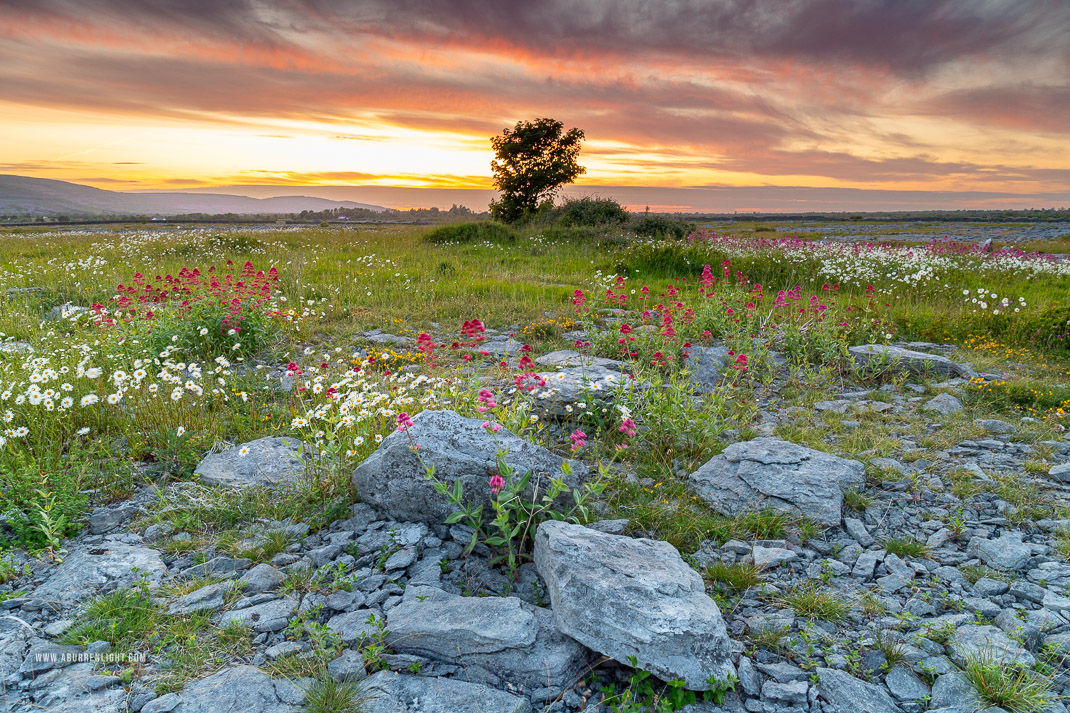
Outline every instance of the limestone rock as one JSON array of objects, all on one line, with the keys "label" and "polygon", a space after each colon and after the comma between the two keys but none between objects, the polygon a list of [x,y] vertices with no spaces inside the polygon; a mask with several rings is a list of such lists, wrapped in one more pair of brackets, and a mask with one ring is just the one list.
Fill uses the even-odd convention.
[{"label": "limestone rock", "polygon": [[[466,500],[490,509],[489,477],[497,471],[496,455],[499,445],[509,451],[506,461],[518,476],[530,469],[533,483],[539,475],[545,488],[546,478],[560,477],[563,459],[546,449],[528,442],[503,429],[493,435],[482,427],[482,420],[463,417],[451,411],[423,411],[413,418],[414,426],[406,432],[395,432],[386,437],[375,452],[356,468],[353,478],[355,486],[363,501],[378,508],[396,520],[441,525],[452,511],[452,507],[425,477],[425,467],[410,448],[410,439],[421,446],[419,452],[424,463],[434,464],[436,478],[450,485],[459,478],[463,485]],[[564,480],[576,487],[587,478],[588,468],[577,461],[570,461],[573,474]]]},{"label": "limestone rock", "polygon": [[362,713],[394,713],[417,710],[422,713],[531,713],[531,706],[527,699],[519,697],[478,684],[452,679],[424,677],[381,671],[364,680],[363,688],[369,699],[362,708]]},{"label": "limestone rock", "polygon": [[1035,658],[1019,644],[998,628],[990,625],[965,625],[959,627],[952,636],[949,642],[952,660],[961,666],[969,658],[980,656],[989,656],[998,661],[1002,661],[1008,664],[1016,663],[1031,668],[1035,663]]},{"label": "limestone rock", "polygon": [[221,627],[236,623],[246,626],[257,632],[273,632],[285,629],[298,606],[297,598],[287,597],[244,608],[228,611],[223,614],[219,622]]},{"label": "limestone rock", "polygon": [[588,355],[572,350],[558,350],[539,357],[534,360],[539,365],[558,368],[563,367],[569,368],[574,367],[600,367],[617,371],[621,371],[625,365],[622,361]]},{"label": "limestone rock", "polygon": [[922,408],[925,410],[939,413],[942,415],[947,416],[960,413],[964,410],[962,402],[954,396],[946,393],[941,393],[925,403]]},{"label": "limestone rock", "polygon": [[242,665],[226,669],[210,676],[189,683],[179,692],[180,702],[171,713],[282,713],[298,713],[302,710],[303,694],[295,684],[284,679],[273,679],[255,666]]},{"label": "limestone rock", "polygon": [[634,380],[631,376],[603,366],[592,366],[571,367],[555,372],[540,372],[539,376],[545,381],[545,386],[538,388],[533,393],[536,397],[535,406],[545,417],[565,417],[583,410],[580,404],[586,404],[591,409],[596,402],[601,407],[614,399],[618,391],[626,391],[643,388],[642,384]]},{"label": "limestone rock", "polygon": [[169,574],[159,552],[146,547],[121,541],[119,536],[108,537],[99,545],[79,546],[66,555],[64,562],[59,565],[48,581],[27,596],[23,608],[29,610],[36,610],[47,606],[56,611],[69,611],[72,606],[98,594],[105,589],[130,587],[141,577],[146,579],[151,587],[157,585]]},{"label": "limestone rock", "polygon": [[502,688],[510,682],[529,690],[548,687],[558,692],[581,676],[591,657],[589,651],[558,631],[552,612],[531,605],[515,597],[460,597],[431,587],[411,586],[406,589],[402,603],[388,613],[388,645],[397,653],[412,654],[436,661],[464,666],[467,680]]},{"label": "limestone rock", "polygon": [[774,438],[758,438],[754,440],[733,444],[698,469],[690,478],[698,495],[717,511],[730,516],[746,511],[769,508],[795,516],[803,516],[830,527],[840,524],[843,489],[861,489],[864,485],[864,465],[860,462],[837,457]]},{"label": "limestone rock", "polygon": [[719,608],[706,593],[702,578],[684,562],[675,548],[665,542],[605,534],[577,525],[553,520],[542,524],[535,535],[535,565],[545,581],[559,629],[586,646],[627,665],[631,655],[637,659],[638,667],[666,680],[682,679],[690,690],[708,690],[710,676],[723,680],[734,672],[730,657],[730,643]]},{"label": "limestone rock", "polygon": [[693,346],[684,351],[688,352],[684,363],[688,371],[688,379],[694,389],[701,393],[708,393],[714,391],[723,380],[725,370],[731,366],[732,360],[726,347],[711,347]]},{"label": "limestone rock", "polygon": [[[209,455],[202,460],[195,470],[195,474],[200,476],[202,482],[211,485],[235,487],[274,486],[292,483],[302,475],[304,467],[298,456],[299,440],[288,437],[265,437]],[[246,454],[241,456],[242,449],[247,449]]]},{"label": "limestone rock", "polygon": [[941,376],[970,378],[976,374],[964,365],[956,363],[945,357],[893,346],[872,344],[849,347],[849,352],[860,366],[876,366],[880,365],[890,367],[897,371],[904,371],[920,375],[930,374]]},{"label": "limestone rock", "polygon": [[820,667],[816,670],[819,677],[818,697],[826,702],[824,710],[828,713],[858,713],[862,711],[869,713],[897,713],[901,710],[885,688],[858,679],[845,672],[829,668]]},{"label": "limestone rock", "polygon": [[1026,565],[1032,554],[1031,548],[1023,542],[1021,532],[1004,532],[1000,538],[991,540],[979,537],[975,537],[970,540],[967,549],[968,553],[978,557],[989,566],[1002,571],[1014,571],[1020,569]]}]

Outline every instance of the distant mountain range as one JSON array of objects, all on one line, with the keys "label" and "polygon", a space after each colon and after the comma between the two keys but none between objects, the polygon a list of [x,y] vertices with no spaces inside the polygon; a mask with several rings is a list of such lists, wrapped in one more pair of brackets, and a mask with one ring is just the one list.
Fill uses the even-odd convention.
[{"label": "distant mountain range", "polygon": [[139,193],[110,191],[64,181],[0,174],[0,216],[67,216],[71,217],[119,215],[124,216],[176,216],[196,213],[209,214],[283,214],[298,213],[304,210],[320,211],[338,208],[357,208],[378,211],[388,210],[381,206],[349,201],[339,201],[307,196],[283,196],[260,198],[225,194],[203,193]]}]

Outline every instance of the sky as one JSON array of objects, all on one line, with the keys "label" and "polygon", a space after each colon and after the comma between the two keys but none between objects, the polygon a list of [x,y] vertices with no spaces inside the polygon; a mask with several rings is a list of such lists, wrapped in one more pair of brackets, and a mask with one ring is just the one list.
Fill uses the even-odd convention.
[{"label": "sky", "polygon": [[448,206],[460,195],[475,209],[492,197],[490,137],[521,120],[549,116],[585,131],[580,189],[653,210],[766,210],[1007,207],[1070,207],[1070,2],[1062,0],[529,0],[0,0],[0,172],[70,181],[113,190],[209,190],[257,195],[299,194],[364,200],[377,195],[393,207]]}]

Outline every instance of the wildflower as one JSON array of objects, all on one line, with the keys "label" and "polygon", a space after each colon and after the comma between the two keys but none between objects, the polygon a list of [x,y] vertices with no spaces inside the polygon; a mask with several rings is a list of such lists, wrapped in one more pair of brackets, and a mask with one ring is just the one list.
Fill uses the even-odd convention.
[{"label": "wildflower", "polygon": [[572,442],[571,450],[575,451],[579,450],[586,445],[586,434],[577,428],[569,437]]},{"label": "wildflower", "polygon": [[174,401],[179,401],[182,397],[184,393],[183,389],[180,387],[175,387],[172,392],[170,398]]},{"label": "wildflower", "polygon": [[413,427],[414,423],[407,412],[401,412],[396,419],[398,432],[403,432],[409,428]]},{"label": "wildflower", "polygon": [[248,446],[242,446],[239,451],[239,456],[243,457],[247,455],[249,451],[250,450]]},{"label": "wildflower", "polygon": [[383,437],[382,434],[376,434],[374,439],[377,444],[379,444],[383,441]]},{"label": "wildflower", "polygon": [[495,474],[490,479],[489,484],[491,491],[496,496],[505,485],[504,480],[500,474]]},{"label": "wildflower", "polygon": [[93,367],[86,370],[85,373],[86,377],[90,379],[94,379],[99,378],[102,374],[102,370],[97,367]]},{"label": "wildflower", "polygon": [[184,426],[179,426],[176,430],[176,435],[180,437],[184,435],[186,428],[185,430]]},{"label": "wildflower", "polygon": [[477,409],[481,414],[497,406],[494,395],[493,393],[486,389],[482,389],[479,393],[478,398],[480,405]]},{"label": "wildflower", "polygon": [[83,396],[80,402],[81,407],[86,407],[96,403],[99,401],[99,397],[95,394],[88,394]]},{"label": "wildflower", "polygon": [[90,428],[88,427],[84,427],[80,429],[75,433],[79,436],[83,436],[86,435],[90,432]]},{"label": "wildflower", "polygon": [[625,434],[628,437],[634,437],[636,434],[636,425],[633,419],[629,418],[624,418],[622,421],[618,431]]}]

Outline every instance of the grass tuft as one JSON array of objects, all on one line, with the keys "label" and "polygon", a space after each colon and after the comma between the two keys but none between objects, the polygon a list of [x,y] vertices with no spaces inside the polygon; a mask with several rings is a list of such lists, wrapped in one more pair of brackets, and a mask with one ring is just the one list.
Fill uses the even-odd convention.
[{"label": "grass tuft", "polygon": [[966,659],[963,671],[965,676],[985,704],[992,706],[998,706],[1013,713],[1038,713],[1046,708],[1057,699],[1051,679],[1036,672],[1019,666],[1009,665],[1005,662],[995,658],[989,651]]}]

